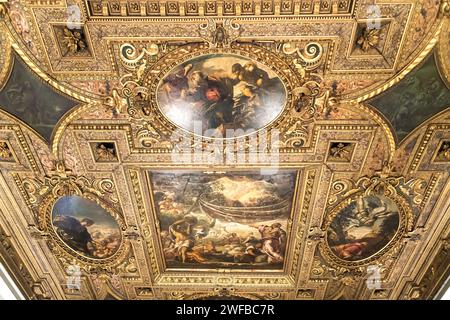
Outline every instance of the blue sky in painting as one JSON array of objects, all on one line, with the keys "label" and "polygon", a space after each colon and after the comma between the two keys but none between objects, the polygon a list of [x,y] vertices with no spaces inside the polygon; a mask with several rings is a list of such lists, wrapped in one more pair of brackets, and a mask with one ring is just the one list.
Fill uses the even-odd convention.
[{"label": "blue sky in painting", "polygon": [[65,196],[56,201],[52,213],[52,217],[58,214],[61,215],[71,216],[76,218],[80,220],[84,218],[88,218],[93,220],[97,225],[101,225],[116,228],[119,226],[112,216],[107,213],[105,209],[104,209],[96,203],[90,200],[85,199],[81,197],[73,195],[74,196]]}]

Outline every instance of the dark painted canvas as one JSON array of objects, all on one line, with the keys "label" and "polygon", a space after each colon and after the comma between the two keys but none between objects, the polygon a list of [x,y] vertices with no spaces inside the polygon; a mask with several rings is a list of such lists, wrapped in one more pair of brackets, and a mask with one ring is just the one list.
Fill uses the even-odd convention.
[{"label": "dark painted canvas", "polygon": [[397,85],[380,96],[372,100],[370,104],[377,108],[391,123],[400,141],[415,128],[427,119],[450,106],[450,91],[442,81],[436,66],[433,53],[425,61],[425,62],[414,70]]},{"label": "dark painted canvas", "polygon": [[0,107],[26,123],[40,134],[48,141],[50,141],[53,129],[57,123],[65,113],[77,104],[77,102],[59,94],[40,79],[27,68],[19,57],[15,57],[12,72],[8,81],[5,86],[0,92]]},{"label": "dark painted canvas", "polygon": [[342,260],[353,261],[357,261],[365,259],[375,254],[388,244],[394,237],[399,226],[400,218],[397,205],[389,198],[381,196],[362,196],[357,198],[341,210],[334,218],[327,232],[327,238],[328,244],[333,253]]},{"label": "dark painted canvas", "polygon": [[98,204],[90,200],[74,195],[72,196],[65,196],[57,200],[52,211],[52,223],[55,231],[63,242],[72,249],[85,256],[98,259],[107,258],[113,255],[119,249],[121,241],[121,235],[119,225],[109,213],[102,207]]}]

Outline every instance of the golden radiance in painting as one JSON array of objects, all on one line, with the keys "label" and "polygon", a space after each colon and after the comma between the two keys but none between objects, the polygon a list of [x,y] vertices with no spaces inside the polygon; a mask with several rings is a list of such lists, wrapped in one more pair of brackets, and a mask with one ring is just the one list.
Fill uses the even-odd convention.
[{"label": "golden radiance in painting", "polygon": [[283,266],[287,236],[287,221],[290,215],[291,207],[295,186],[296,172],[285,171],[272,175],[262,175],[258,172],[237,172],[222,174],[208,174],[192,172],[171,173],[167,172],[150,172],[150,177],[157,214],[161,228],[160,236],[166,263],[169,268],[249,268],[280,270]]},{"label": "golden radiance in painting", "polygon": [[236,136],[243,135],[235,130],[242,130],[249,133],[262,128],[277,118],[283,109],[286,102],[286,91],[284,85],[274,72],[256,62],[244,57],[230,54],[210,54],[191,59],[175,68],[163,78],[158,88],[157,100],[161,110],[170,121],[184,129],[198,134],[215,137]]},{"label": "golden radiance in painting", "polygon": [[65,196],[57,200],[52,211],[52,222],[54,230],[63,242],[73,250],[86,257],[98,259],[104,259],[110,257],[116,253],[120,246],[121,242],[121,235],[119,225],[114,219],[106,210],[96,203],[87,199],[74,195],[72,196]]},{"label": "golden radiance in painting", "polygon": [[391,199],[380,195],[375,196],[359,196],[352,201],[339,212],[333,219],[327,233],[328,243],[333,253],[342,260],[351,261],[359,261],[370,257],[378,252],[386,246],[394,237],[399,227],[400,219],[397,205]]}]

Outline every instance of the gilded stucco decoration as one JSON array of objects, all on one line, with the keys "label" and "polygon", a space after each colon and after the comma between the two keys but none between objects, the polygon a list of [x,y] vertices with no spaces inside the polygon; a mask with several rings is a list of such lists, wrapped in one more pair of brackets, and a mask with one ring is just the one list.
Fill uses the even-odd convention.
[{"label": "gilded stucco decoration", "polygon": [[[448,274],[450,128],[448,78],[448,1],[303,1],[291,0],[269,1],[102,1],[92,0],[46,1],[0,0],[0,229],[0,261],[15,271],[27,297],[35,299],[427,299],[433,298]],[[79,275],[79,287],[67,281]]]}]

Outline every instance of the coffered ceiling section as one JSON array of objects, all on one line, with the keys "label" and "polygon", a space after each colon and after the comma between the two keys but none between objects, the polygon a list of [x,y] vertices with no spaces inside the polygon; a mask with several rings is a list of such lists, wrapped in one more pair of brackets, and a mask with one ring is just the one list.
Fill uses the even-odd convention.
[{"label": "coffered ceiling section", "polygon": [[0,259],[16,276],[27,297],[41,299],[185,299],[189,298],[312,299],[425,299],[433,297],[449,273],[450,192],[449,29],[450,4],[446,1],[358,1],[324,0],[262,1],[122,1],[0,0]]},{"label": "coffered ceiling section", "polygon": [[[289,42],[293,49],[303,48],[305,42],[317,42],[323,51],[323,58],[317,73],[326,77],[325,85],[336,96],[350,98],[382,90],[383,84],[401,72],[422,53],[430,49],[430,43],[437,35],[439,23],[438,16],[439,0],[413,1],[376,1],[351,0],[345,1],[330,0],[260,1],[86,1],[77,0],[28,1],[10,0],[9,5],[11,20],[7,22],[9,28],[13,30],[35,62],[45,71],[75,91],[82,91],[94,97],[108,95],[111,89],[117,86],[122,70],[118,54],[120,44],[126,41],[136,44],[147,42],[168,44],[172,43],[213,41],[215,25],[223,26],[223,31],[244,42],[273,43],[279,46]],[[351,81],[346,75],[353,75]]]},{"label": "coffered ceiling section", "polygon": [[126,3],[118,1],[102,1],[88,0],[89,12],[90,17],[150,16],[156,17],[161,16],[254,16],[266,15],[270,16],[277,15],[305,15],[322,14],[332,16],[337,16],[350,15],[354,12],[357,1],[325,1],[317,0],[295,1],[291,0],[285,1],[275,1],[271,0],[265,1],[235,1],[231,0],[227,1],[131,1]]}]

